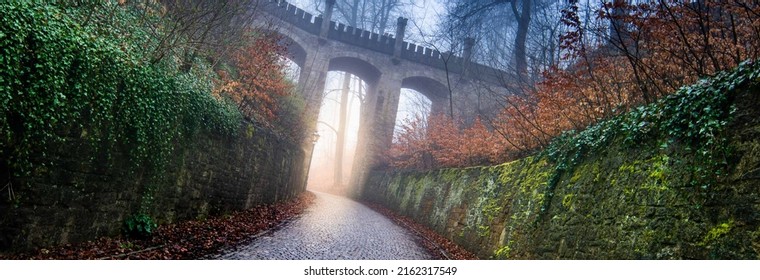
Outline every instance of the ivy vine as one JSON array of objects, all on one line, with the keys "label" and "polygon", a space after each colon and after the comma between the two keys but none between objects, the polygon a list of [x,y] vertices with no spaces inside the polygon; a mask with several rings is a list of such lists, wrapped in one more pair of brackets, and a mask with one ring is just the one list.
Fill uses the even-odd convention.
[{"label": "ivy vine", "polygon": [[549,147],[542,152],[555,166],[549,180],[542,212],[547,210],[555,189],[562,175],[566,172],[570,172],[588,155],[600,151],[616,140],[629,147],[644,145],[651,145],[663,151],[676,144],[687,152],[694,155],[694,161],[685,166],[680,166],[694,175],[690,184],[704,189],[708,188],[725,174],[726,160],[730,153],[726,129],[736,109],[733,105],[733,97],[737,91],[760,82],[760,64],[746,60],[731,72],[722,72],[709,79],[704,79],[693,85],[683,87],[676,92],[654,103],[638,107],[627,113],[595,124],[580,132],[568,131],[553,140]]},{"label": "ivy vine", "polygon": [[110,9],[108,16],[100,15],[100,29],[91,24],[84,26],[76,15],[88,12],[69,7],[65,9],[52,4],[33,1],[3,1],[0,6],[3,12],[0,18],[0,161],[0,169],[7,169],[8,177],[26,177],[53,164],[54,148],[69,141],[86,141],[99,149],[95,154],[109,153],[117,150],[129,157],[132,167],[152,170],[151,174],[158,174],[168,161],[177,142],[203,130],[223,134],[236,134],[242,118],[234,105],[211,95],[212,82],[207,65],[200,61],[188,72],[179,71],[171,57],[151,64],[138,59],[151,44],[158,44],[146,36],[147,32],[127,23],[136,21],[136,14],[128,9]]}]

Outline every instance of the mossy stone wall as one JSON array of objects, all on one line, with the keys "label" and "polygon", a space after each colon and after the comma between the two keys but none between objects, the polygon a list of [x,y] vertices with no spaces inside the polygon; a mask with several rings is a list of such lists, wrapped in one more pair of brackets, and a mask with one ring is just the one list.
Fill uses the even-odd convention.
[{"label": "mossy stone wall", "polygon": [[760,108],[760,92],[756,86],[737,95],[734,102],[737,110],[729,126],[731,157],[726,159],[729,172],[707,188],[691,184],[693,173],[679,168],[694,161],[693,151],[677,143],[664,150],[645,145],[635,148],[618,139],[602,151],[586,156],[570,171],[562,173],[554,189],[548,188],[549,179],[555,168],[545,157],[536,156],[496,166],[419,172],[373,172],[360,195],[365,199],[383,204],[426,225],[483,258],[536,259],[760,259]]},{"label": "mossy stone wall", "polygon": [[[237,136],[227,136],[211,133],[204,133],[185,139],[175,147],[169,166],[160,174],[152,174],[145,168],[135,168],[123,154],[113,150],[110,157],[102,156],[85,140],[70,139],[55,151],[54,169],[37,171],[30,178],[19,178],[13,181],[13,201],[3,197],[0,201],[0,251],[19,251],[48,246],[91,240],[101,236],[117,235],[123,230],[124,220],[146,208],[147,212],[159,225],[185,220],[199,219],[293,198],[304,190],[305,177],[304,159],[306,154],[300,146],[289,143],[263,129],[244,122]],[[2,196],[9,195],[5,188]]]}]

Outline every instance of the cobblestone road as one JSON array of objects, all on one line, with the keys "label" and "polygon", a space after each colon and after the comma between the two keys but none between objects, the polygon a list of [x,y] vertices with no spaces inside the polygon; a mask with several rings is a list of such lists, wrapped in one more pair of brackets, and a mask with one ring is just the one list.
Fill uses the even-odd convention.
[{"label": "cobblestone road", "polygon": [[346,198],[328,194],[315,192],[316,196],[315,203],[299,217],[280,228],[254,239],[251,243],[223,253],[216,257],[220,259],[265,259],[286,260],[293,259],[350,260],[373,259],[389,260],[400,259],[430,259],[431,255],[423,248],[417,244],[417,236],[405,229],[400,227],[384,216],[359,203]]}]

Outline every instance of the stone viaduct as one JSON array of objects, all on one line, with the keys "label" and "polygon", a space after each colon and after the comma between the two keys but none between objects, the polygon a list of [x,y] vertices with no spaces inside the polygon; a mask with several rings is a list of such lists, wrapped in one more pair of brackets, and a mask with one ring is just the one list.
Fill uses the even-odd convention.
[{"label": "stone viaduct", "polygon": [[352,174],[352,184],[363,182],[364,176],[373,165],[374,159],[378,153],[386,150],[391,144],[401,89],[408,88],[420,92],[430,100],[432,113],[449,113],[449,95],[453,96],[451,103],[454,115],[465,120],[471,120],[481,113],[491,111],[495,104],[488,99],[495,92],[503,91],[503,79],[507,76],[503,71],[469,61],[474,40],[465,39],[462,56],[453,55],[403,41],[407,19],[398,18],[395,37],[389,34],[381,35],[342,24],[330,20],[336,0],[326,0],[326,7],[324,15],[315,16],[285,1],[279,0],[261,0],[257,9],[263,11],[257,21],[260,26],[283,35],[291,60],[301,68],[297,89],[305,98],[315,121],[322,101],[327,71],[344,71],[360,77],[367,85],[367,91],[362,105],[358,147]]}]

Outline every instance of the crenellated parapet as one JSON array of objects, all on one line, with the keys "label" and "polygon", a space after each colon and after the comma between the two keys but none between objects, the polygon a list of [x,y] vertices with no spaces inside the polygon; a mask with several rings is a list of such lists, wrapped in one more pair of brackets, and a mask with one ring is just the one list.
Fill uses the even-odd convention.
[{"label": "crenellated parapet", "polygon": [[[327,25],[323,25],[324,20],[323,16],[315,16],[285,1],[279,0],[267,0],[262,7],[265,12],[297,28],[313,35],[326,37],[324,39],[336,41],[381,53],[406,61],[422,64],[453,73],[462,75],[472,79],[483,80],[497,84],[506,73],[498,69],[469,61],[469,55],[458,56],[448,52],[442,53],[433,49],[402,40],[398,45],[397,40],[401,39],[390,34],[379,34],[332,21]],[[396,32],[403,37],[403,32],[406,25],[406,19],[400,18]],[[323,32],[323,26],[328,29]]]},{"label": "crenellated parapet", "polygon": [[331,22],[327,39],[338,41],[361,47],[374,51],[392,55],[396,38],[389,35],[382,35],[339,23]]},{"label": "crenellated parapet", "polygon": [[505,95],[504,79],[509,76],[501,70],[471,62],[474,39],[463,38],[463,50],[461,56],[451,52],[444,52],[403,40],[408,19],[398,18],[394,34],[379,34],[330,20],[337,1],[325,0],[323,14],[315,16],[283,0],[260,0],[260,5],[256,9],[265,15],[256,19],[261,23],[268,24],[284,37],[283,43],[290,46],[289,53],[295,63],[299,65],[299,79],[296,91],[303,96],[312,110],[306,113],[316,120],[323,101],[326,78],[329,71],[343,71],[356,76],[366,83],[366,89],[362,104],[357,146],[364,148],[356,152],[352,176],[352,185],[361,185],[368,171],[380,162],[381,155],[391,146],[402,88],[412,89],[426,96],[431,102],[431,112],[437,114],[448,113],[468,123],[482,115],[491,114],[497,111],[499,104],[492,96]]},{"label": "crenellated parapet", "polygon": [[313,34],[318,35],[322,24],[322,18],[313,16],[313,15],[285,1],[270,0],[266,0],[259,8],[271,15],[275,16],[281,20],[289,23],[298,28]]}]

